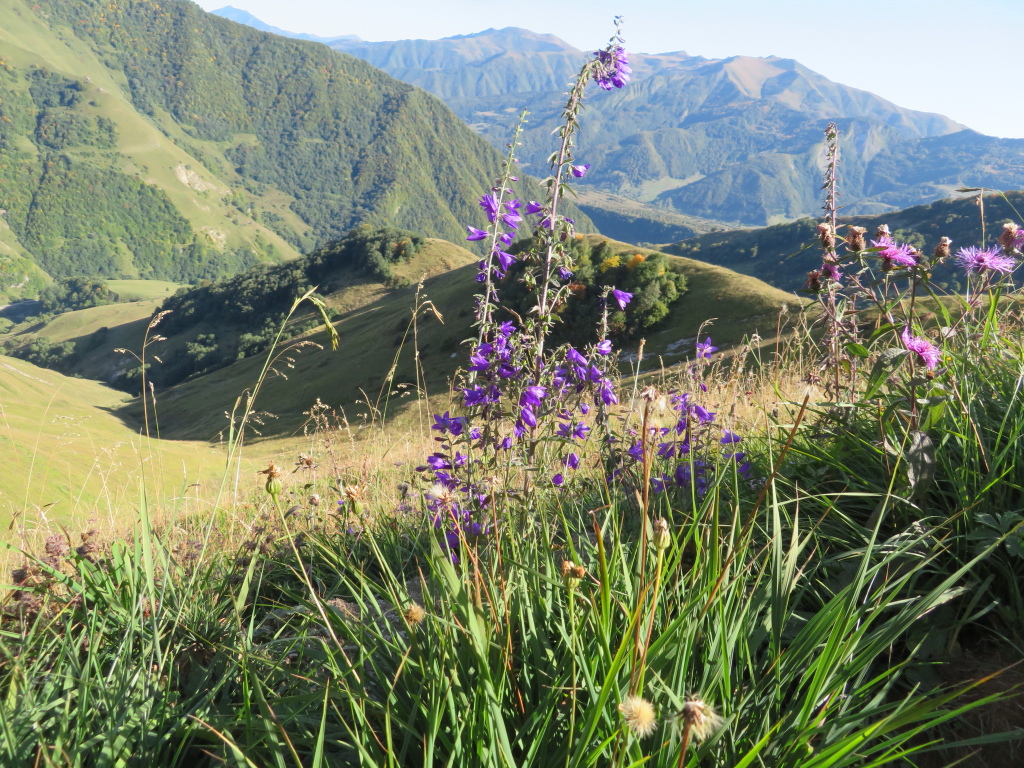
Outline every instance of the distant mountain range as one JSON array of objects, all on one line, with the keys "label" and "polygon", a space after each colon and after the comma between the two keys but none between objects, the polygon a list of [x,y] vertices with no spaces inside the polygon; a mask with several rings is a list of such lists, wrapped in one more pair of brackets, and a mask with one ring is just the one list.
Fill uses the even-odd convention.
[{"label": "distant mountain range", "polygon": [[[824,127],[834,119],[841,131],[841,190],[848,213],[880,213],[941,198],[963,185],[1003,189],[1024,187],[1024,141],[984,136],[942,116],[905,109],[868,92],[835,83],[790,59],[743,57],[712,59],[675,52],[632,55],[633,81],[621,92],[591,96],[603,105],[588,112],[579,156],[594,165],[585,182],[597,188],[693,216],[760,226],[813,214],[819,209]],[[465,122],[496,146],[504,146],[520,108],[532,113],[522,150],[528,171],[544,176],[550,130],[556,125],[565,87],[588,55],[556,37],[515,27],[443,39],[379,42],[334,39],[329,45],[370,62],[401,80],[423,87],[443,99]]]},{"label": "distant mountain range", "polygon": [[[461,240],[465,224],[482,220],[476,200],[501,168],[501,156],[432,95],[392,78],[362,61],[317,44],[270,35],[206,13],[188,0],[34,0],[0,0],[0,299],[36,295],[48,276],[86,275],[113,278],[159,278],[182,282],[231,274],[254,263],[295,257],[362,224],[399,226],[425,235]],[[524,179],[524,197],[541,193]]]}]

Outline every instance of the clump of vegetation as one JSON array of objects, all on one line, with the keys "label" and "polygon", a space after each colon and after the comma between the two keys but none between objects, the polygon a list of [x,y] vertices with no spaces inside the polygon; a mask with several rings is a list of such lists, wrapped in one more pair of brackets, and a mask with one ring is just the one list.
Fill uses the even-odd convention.
[{"label": "clump of vegetation", "polygon": [[[328,435],[323,452],[300,455],[291,473],[272,463],[259,473],[247,533],[233,549],[222,540],[223,507],[204,517],[185,540],[155,532],[145,491],[133,540],[105,542],[90,530],[78,542],[57,533],[16,570],[0,622],[0,755],[13,766],[61,758],[128,765],[599,766],[913,766],[929,754],[1006,738],[992,732],[977,739],[960,729],[965,717],[1010,692],[977,693],[986,679],[945,687],[925,675],[943,656],[920,628],[949,622],[962,642],[1018,644],[1023,621],[1009,579],[1023,522],[1012,519],[982,538],[998,505],[1015,504],[1020,347],[1003,341],[1020,320],[999,301],[1020,258],[1024,237],[1009,227],[996,247],[959,252],[972,292],[951,309],[933,298],[941,322],[923,323],[929,261],[883,232],[868,246],[862,230],[839,234],[832,216],[819,227],[823,266],[808,285],[820,298],[822,328],[802,341],[816,361],[803,402],[784,402],[766,434],[743,429],[707,406],[723,370],[706,338],[669,388],[637,380],[634,398],[618,391],[611,317],[638,300],[635,292],[604,282],[595,338],[584,345],[552,338],[578,269],[574,226],[559,210],[567,185],[587,170],[572,155],[583,96],[589,81],[611,90],[629,81],[628,56],[618,35],[583,66],[569,96],[546,200],[526,205],[513,191],[514,153],[480,202],[486,229],[469,228],[470,238],[484,243],[469,363],[454,384],[450,405],[432,416],[432,448],[393,492],[366,463],[359,471],[329,462],[336,435]],[[231,422],[228,470],[237,458],[275,351]],[[534,299],[531,310],[510,321],[501,314],[502,294],[515,274]],[[529,216],[536,225],[533,246],[517,254],[506,250]],[[308,289],[291,306],[276,339],[303,300],[326,309]],[[866,298],[875,306],[873,328],[854,308]],[[834,152],[826,185],[834,202]],[[963,396],[988,400],[965,408]]]},{"label": "clump of vegetation", "polygon": [[71,277],[59,279],[42,291],[39,298],[41,313],[49,315],[117,303],[121,299],[104,281],[86,277]]},{"label": "clump of vegetation", "polygon": [[[629,250],[618,252],[605,240],[595,245],[578,234],[568,246],[573,265],[568,294],[563,304],[557,308],[559,323],[554,333],[557,340],[570,340],[577,344],[593,341],[609,287],[616,286],[632,295],[634,299],[623,307],[614,304],[607,317],[609,337],[621,341],[636,339],[653,330],[667,317],[671,306],[685,294],[687,287],[686,277],[672,268],[666,256],[660,253],[645,255]],[[525,262],[512,266],[502,288],[505,306],[524,316],[535,301],[528,286],[520,280]],[[525,252],[531,245],[524,242],[509,250],[513,254]]]}]

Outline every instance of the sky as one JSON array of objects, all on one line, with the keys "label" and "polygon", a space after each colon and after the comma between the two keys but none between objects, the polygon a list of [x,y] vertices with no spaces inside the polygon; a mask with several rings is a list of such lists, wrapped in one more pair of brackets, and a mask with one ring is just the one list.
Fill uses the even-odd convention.
[{"label": "sky", "polygon": [[1024,0],[711,0],[445,0],[439,3],[420,0],[380,0],[352,3],[335,0],[197,0],[208,11],[231,4],[278,28],[324,36],[354,34],[368,41],[445,37],[513,25],[555,35],[584,51],[604,45],[612,32],[614,15],[624,15],[626,48],[645,53],[676,51],[713,58],[741,55],[789,57],[837,82],[870,91],[903,107],[942,114],[987,135],[1024,139]]}]

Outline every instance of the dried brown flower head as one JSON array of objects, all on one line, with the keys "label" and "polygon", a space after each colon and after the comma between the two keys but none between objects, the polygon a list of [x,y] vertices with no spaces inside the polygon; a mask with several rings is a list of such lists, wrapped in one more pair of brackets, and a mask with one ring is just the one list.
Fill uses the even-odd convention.
[{"label": "dried brown flower head", "polygon": [[295,465],[295,471],[302,470],[313,470],[317,468],[317,465],[313,457],[300,453],[298,459]]},{"label": "dried brown flower head", "polygon": [[880,241],[886,238],[891,238],[891,233],[889,228],[887,224],[883,224],[878,226],[876,230],[874,239]]},{"label": "dried brown flower head", "polygon": [[835,235],[830,224],[822,223],[817,226],[817,234],[823,248],[827,250],[833,250],[835,245]]},{"label": "dried brown flower head", "polygon": [[267,476],[268,480],[279,478],[283,474],[281,469],[273,462],[271,461],[266,469],[258,471],[258,474],[263,474]]},{"label": "dried brown flower head", "polygon": [[865,238],[866,228],[852,225],[847,227],[847,233],[846,241],[848,248],[852,251],[862,251],[867,247]]},{"label": "dried brown flower head", "polygon": [[947,237],[942,237],[934,252],[934,258],[936,262],[941,262],[948,258],[949,258],[951,252],[950,247],[952,243],[951,239]]},{"label": "dried brown flower head", "polygon": [[710,705],[697,697],[687,698],[680,713],[693,739],[698,742],[702,741],[721,727],[723,720]]},{"label": "dried brown flower head", "polygon": [[627,729],[640,739],[653,733],[657,726],[657,718],[653,705],[641,696],[630,695],[617,706],[622,715]]},{"label": "dried brown flower head", "polygon": [[561,565],[561,571],[563,582],[567,587],[574,588],[579,585],[581,579],[585,576],[586,572],[585,568],[576,564],[570,560],[564,560]]},{"label": "dried brown flower head", "polygon": [[1012,222],[1008,222],[1003,225],[1003,230],[998,239],[998,242],[1005,252],[1010,253],[1015,249],[1017,240],[1018,229],[1018,225]]},{"label": "dried brown flower head", "polygon": [[411,627],[415,627],[424,621],[426,617],[426,610],[415,601],[408,606],[404,612],[404,617]]}]

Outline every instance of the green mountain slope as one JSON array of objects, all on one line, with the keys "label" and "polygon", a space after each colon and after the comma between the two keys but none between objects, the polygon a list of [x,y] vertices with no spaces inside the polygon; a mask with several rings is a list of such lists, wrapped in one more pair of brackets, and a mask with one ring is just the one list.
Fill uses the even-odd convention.
[{"label": "green mountain slope", "polygon": [[[719,265],[756,277],[784,290],[798,290],[804,283],[808,272],[820,266],[821,258],[816,233],[817,222],[811,218],[764,228],[709,233],[661,247],[667,252]],[[976,194],[871,216],[841,217],[840,223],[866,227],[869,238],[881,224],[888,225],[897,239],[912,244],[926,253],[932,253],[942,236],[953,239],[953,250],[983,243],[982,223]],[[984,199],[985,235],[987,244],[991,244],[1001,231],[1001,224],[1008,221],[1024,222],[1024,192],[986,195]],[[933,279],[953,290],[960,290],[964,276],[950,265],[936,269]]]},{"label": "green mountain slope", "polygon": [[450,239],[463,237],[463,224],[478,217],[473,203],[499,167],[498,153],[466,129],[437,98],[392,79],[363,62],[316,44],[273,36],[205,13],[187,0],[128,0],[115,4],[92,0],[0,0],[0,211],[0,290],[7,296],[31,295],[45,277],[75,274],[184,281],[233,273],[256,262],[293,257],[362,223],[395,225]]}]

